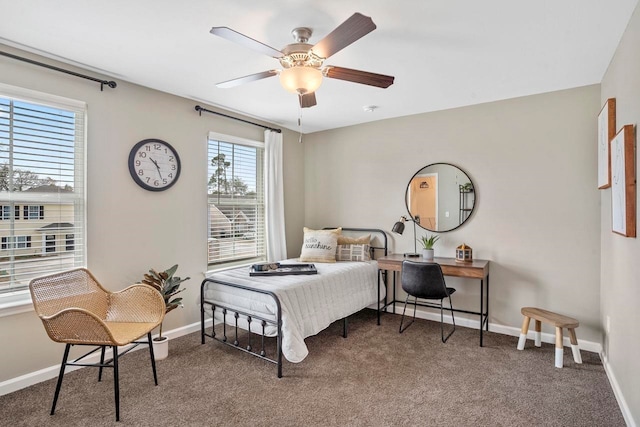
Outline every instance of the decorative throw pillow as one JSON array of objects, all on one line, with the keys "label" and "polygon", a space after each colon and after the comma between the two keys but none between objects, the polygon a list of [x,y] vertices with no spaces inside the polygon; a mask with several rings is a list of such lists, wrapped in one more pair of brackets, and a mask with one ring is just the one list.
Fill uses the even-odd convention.
[{"label": "decorative throw pillow", "polygon": [[370,252],[370,248],[369,244],[349,244],[347,245],[338,245],[336,256],[336,261],[367,261],[371,260]]},{"label": "decorative throw pillow", "polygon": [[300,258],[300,262],[316,262],[333,263],[336,261],[337,239],[341,232],[341,228],[329,230],[315,230],[304,227],[304,235]]},{"label": "decorative throw pillow", "polygon": [[361,244],[365,244],[370,245],[371,235],[369,234],[370,235],[365,235],[357,237],[353,237],[341,235],[338,238],[338,245]]}]

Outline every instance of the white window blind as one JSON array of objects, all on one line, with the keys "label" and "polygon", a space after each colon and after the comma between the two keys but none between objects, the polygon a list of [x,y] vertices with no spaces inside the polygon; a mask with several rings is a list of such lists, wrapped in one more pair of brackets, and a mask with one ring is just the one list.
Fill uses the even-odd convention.
[{"label": "white window blind", "polygon": [[0,293],[18,290],[27,288],[31,278],[79,266],[86,265],[85,246],[85,105],[82,103],[0,85],[0,205],[2,209],[0,217]]},{"label": "white window blind", "polygon": [[244,140],[230,136],[210,133],[208,144],[208,264],[213,265],[225,263],[247,263],[253,261],[261,261],[265,259],[264,183],[263,175],[264,149],[263,143]]}]

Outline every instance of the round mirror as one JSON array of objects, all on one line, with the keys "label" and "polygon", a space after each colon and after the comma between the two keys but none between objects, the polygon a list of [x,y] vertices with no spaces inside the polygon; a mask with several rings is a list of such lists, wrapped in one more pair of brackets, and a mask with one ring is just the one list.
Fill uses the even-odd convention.
[{"label": "round mirror", "polygon": [[468,175],[458,167],[447,163],[434,163],[419,170],[411,179],[407,187],[405,199],[407,208],[410,215],[420,227],[433,232],[444,232],[453,230],[457,228],[470,218],[473,211],[476,199],[476,189]]}]

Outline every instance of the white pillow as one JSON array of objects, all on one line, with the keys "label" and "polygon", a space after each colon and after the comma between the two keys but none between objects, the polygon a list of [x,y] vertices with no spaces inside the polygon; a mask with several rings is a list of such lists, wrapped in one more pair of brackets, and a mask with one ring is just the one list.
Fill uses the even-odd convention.
[{"label": "white pillow", "polygon": [[317,262],[332,263],[336,262],[337,239],[341,232],[341,228],[326,230],[315,230],[304,227],[304,235],[300,258],[300,262]]}]

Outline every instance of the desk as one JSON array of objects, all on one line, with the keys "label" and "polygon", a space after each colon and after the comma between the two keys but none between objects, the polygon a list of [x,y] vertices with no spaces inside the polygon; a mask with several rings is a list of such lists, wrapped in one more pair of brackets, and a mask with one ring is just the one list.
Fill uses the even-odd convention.
[{"label": "desk", "polygon": [[[457,309],[453,309],[453,311],[477,315],[480,317],[480,346],[483,346],[483,329],[485,326],[488,332],[489,300],[489,261],[476,259],[471,262],[460,262],[452,258],[435,257],[433,261],[427,261],[420,257],[405,257],[401,254],[392,254],[377,259],[379,271],[385,270],[393,272],[393,299],[389,302],[386,295],[384,306],[380,306],[380,295],[378,298],[378,324],[380,324],[380,314],[382,310],[387,311],[387,307],[393,305],[393,313],[395,314],[396,303],[403,303],[403,301],[396,300],[396,272],[402,271],[402,262],[406,260],[429,263],[434,262],[438,263],[441,267],[444,275],[449,276],[460,277],[480,280],[480,312]],[[384,285],[388,286],[388,279]],[[380,281],[380,273],[377,280]]]}]

